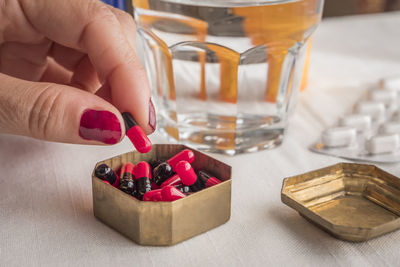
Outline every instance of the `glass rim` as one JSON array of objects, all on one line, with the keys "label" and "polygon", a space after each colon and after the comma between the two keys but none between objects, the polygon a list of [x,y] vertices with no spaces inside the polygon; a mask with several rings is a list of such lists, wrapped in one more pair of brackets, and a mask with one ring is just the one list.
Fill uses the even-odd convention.
[{"label": "glass rim", "polygon": [[176,4],[178,4],[195,6],[218,7],[245,7],[258,6],[278,4],[294,2],[302,1],[300,0],[159,0],[157,1]]}]

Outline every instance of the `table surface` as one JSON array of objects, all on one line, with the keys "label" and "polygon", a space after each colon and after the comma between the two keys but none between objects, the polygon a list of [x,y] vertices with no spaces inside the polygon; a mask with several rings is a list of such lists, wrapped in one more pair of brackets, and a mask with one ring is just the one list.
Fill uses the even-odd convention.
[{"label": "table surface", "polygon": [[[95,162],[129,151],[132,147],[126,139],[119,144],[111,147],[70,145],[45,142],[23,137],[0,135],[0,265],[9,266],[130,266],[239,266],[284,265],[309,266],[334,265],[391,266],[400,264],[400,230],[370,241],[361,243],[351,243],[338,240],[306,221],[293,210],[280,202],[280,191],[283,178],[337,163],[346,160],[312,153],[306,148],[316,139],[324,128],[334,123],[338,116],[349,110],[366,88],[366,84],[376,82],[379,78],[400,73],[400,12],[392,13],[329,19],[323,21],[314,36],[308,89],[300,95],[299,102],[282,146],[272,150],[235,156],[212,155],[233,166],[232,213],[230,221],[224,225],[172,247],[145,247],[137,245],[97,220],[93,215],[90,175]],[[400,164],[379,164],[380,167],[394,174],[400,174]],[[156,134],[150,137],[154,143],[166,143],[164,137]]]}]

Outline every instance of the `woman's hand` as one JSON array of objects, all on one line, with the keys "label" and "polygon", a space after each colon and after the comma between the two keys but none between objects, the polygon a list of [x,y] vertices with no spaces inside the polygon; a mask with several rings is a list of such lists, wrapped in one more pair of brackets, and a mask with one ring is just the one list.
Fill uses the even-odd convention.
[{"label": "woman's hand", "polygon": [[145,73],[135,53],[135,25],[131,15],[95,0],[0,0],[0,132],[23,135],[53,141],[87,144],[113,144],[119,142],[124,135],[125,129],[120,112],[130,112],[147,134],[155,130],[155,114]]}]

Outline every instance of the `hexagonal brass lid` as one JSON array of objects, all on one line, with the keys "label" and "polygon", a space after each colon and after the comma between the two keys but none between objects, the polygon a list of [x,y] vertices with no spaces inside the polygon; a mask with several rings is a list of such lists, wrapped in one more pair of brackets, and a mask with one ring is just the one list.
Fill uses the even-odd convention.
[{"label": "hexagonal brass lid", "polygon": [[365,241],[400,228],[400,179],[372,165],[348,163],[340,163],[328,167],[284,179],[281,194],[281,201],[296,210],[303,216],[336,237],[348,241]]}]

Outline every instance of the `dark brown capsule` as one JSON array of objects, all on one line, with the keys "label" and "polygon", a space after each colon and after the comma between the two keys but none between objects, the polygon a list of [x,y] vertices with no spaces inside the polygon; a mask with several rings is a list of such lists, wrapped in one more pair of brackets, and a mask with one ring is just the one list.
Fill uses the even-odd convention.
[{"label": "dark brown capsule", "polygon": [[199,171],[197,175],[198,177],[198,179],[200,179],[206,188],[210,187],[217,184],[221,183],[221,181],[215,177],[213,176],[212,176],[204,171]]},{"label": "dark brown capsule", "polygon": [[152,190],[151,183],[151,172],[150,165],[146,162],[142,161],[137,164],[135,168],[135,179],[136,177],[135,184],[136,188],[135,191],[134,196],[139,199],[142,200],[145,193]]},{"label": "dark brown capsule", "polygon": [[160,164],[154,169],[153,176],[153,182],[159,186],[166,180],[172,176],[174,175],[174,173],[171,167],[167,162],[164,162]]},{"label": "dark brown capsule", "polygon": [[184,160],[190,163],[194,162],[194,156],[195,158],[193,151],[192,151],[188,149],[184,149],[169,159],[165,162],[161,163],[156,167],[154,168],[153,173],[153,181],[159,186],[166,180],[174,175],[176,170],[175,171],[176,164],[180,161]]},{"label": "dark brown capsule", "polygon": [[95,176],[110,183],[110,184],[115,186],[116,183],[119,183],[119,178],[115,172],[107,165],[106,164],[102,164],[98,166],[95,171]]},{"label": "dark brown capsule", "polygon": [[134,165],[131,163],[126,163],[122,166],[121,171],[121,175],[119,189],[128,194],[133,194],[135,189],[134,176]]}]

